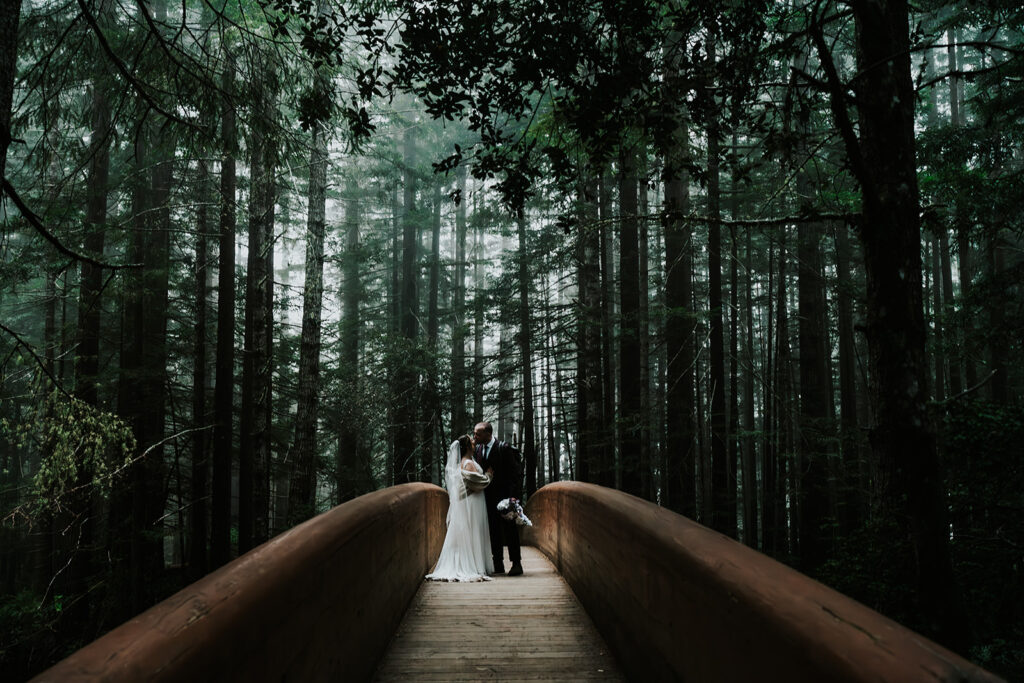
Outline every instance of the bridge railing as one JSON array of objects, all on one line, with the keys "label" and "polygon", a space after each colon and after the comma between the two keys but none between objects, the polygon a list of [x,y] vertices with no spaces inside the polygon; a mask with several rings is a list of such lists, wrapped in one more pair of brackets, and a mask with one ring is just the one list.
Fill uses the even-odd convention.
[{"label": "bridge railing", "polygon": [[622,492],[583,483],[563,482],[542,487],[528,502],[527,513],[535,525],[524,536],[549,557],[572,588],[632,680],[836,682],[897,681],[996,681],[1001,680],[953,653],[855,601],[751,549],[679,515]]},{"label": "bridge railing", "polygon": [[108,681],[271,681],[368,680],[424,576],[438,556],[444,538],[448,496],[434,485],[413,483],[376,491],[341,505],[278,536],[200,580],[80,650],[34,679],[41,682]]}]

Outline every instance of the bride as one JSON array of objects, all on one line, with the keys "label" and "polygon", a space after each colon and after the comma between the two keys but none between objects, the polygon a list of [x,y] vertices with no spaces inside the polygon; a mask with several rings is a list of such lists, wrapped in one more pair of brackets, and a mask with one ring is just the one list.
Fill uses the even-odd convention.
[{"label": "bride", "polygon": [[487,575],[495,570],[491,556],[486,503],[482,490],[490,483],[490,478],[473,459],[473,442],[470,436],[464,435],[450,445],[445,473],[445,479],[450,501],[447,519],[447,532],[439,558],[433,572],[427,575],[425,579],[439,581],[482,581],[491,580]]}]

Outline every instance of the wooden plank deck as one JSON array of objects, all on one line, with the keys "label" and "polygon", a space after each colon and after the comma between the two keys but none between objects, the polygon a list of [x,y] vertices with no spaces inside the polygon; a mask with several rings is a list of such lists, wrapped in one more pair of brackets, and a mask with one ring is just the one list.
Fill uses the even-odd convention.
[{"label": "wooden plank deck", "polygon": [[534,547],[522,547],[524,575],[519,577],[498,576],[489,582],[471,583],[425,582],[413,600],[376,672],[375,681],[460,681],[483,680],[520,681],[625,680],[593,624],[564,580],[559,576],[550,562]]}]

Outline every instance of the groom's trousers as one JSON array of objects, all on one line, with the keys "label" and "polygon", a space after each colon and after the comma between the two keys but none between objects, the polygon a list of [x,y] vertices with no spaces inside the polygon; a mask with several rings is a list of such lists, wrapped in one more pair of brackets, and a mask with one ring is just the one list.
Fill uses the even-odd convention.
[{"label": "groom's trousers", "polygon": [[503,564],[503,546],[507,544],[510,563],[521,563],[521,554],[518,527],[514,522],[503,518],[495,511],[488,510],[488,522],[492,555],[496,569]]}]

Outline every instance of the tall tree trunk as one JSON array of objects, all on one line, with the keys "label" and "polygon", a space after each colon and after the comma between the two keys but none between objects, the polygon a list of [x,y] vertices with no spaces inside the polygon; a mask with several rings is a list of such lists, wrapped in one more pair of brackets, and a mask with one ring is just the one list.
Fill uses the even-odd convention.
[{"label": "tall tree trunk", "polygon": [[708,214],[710,219],[708,244],[709,292],[709,329],[710,383],[708,389],[709,394],[713,516],[709,526],[732,537],[736,537],[736,518],[734,464],[729,463],[726,432],[725,351],[723,317],[721,246],[719,163],[719,145],[717,128],[713,124],[708,131]]},{"label": "tall tree trunk", "polygon": [[[960,77],[955,74],[959,69],[956,29],[952,26],[947,29],[946,39],[949,72],[954,74],[949,78],[950,124],[955,128],[963,125],[962,106],[962,90]],[[967,296],[973,282],[973,268],[969,225],[961,221],[956,227],[956,233],[959,261],[960,293],[962,299]],[[961,340],[959,356],[964,368],[964,381],[967,387],[975,387],[978,383],[977,370],[970,345]]]},{"label": "tall tree trunk", "polygon": [[[146,340],[144,318],[147,272],[141,268],[125,274],[122,307],[121,344],[119,357],[118,412],[131,427],[141,449],[148,447],[143,400],[145,385],[143,356]],[[131,469],[131,484],[113,492],[110,503],[109,552],[113,560],[125,616],[137,613],[139,609],[137,571],[134,561],[133,545],[137,539],[134,503],[134,490],[137,484],[138,467]],[[131,262],[145,264],[148,237],[154,223],[152,175],[150,166],[153,160],[149,142],[151,132],[143,128],[136,137],[132,158],[131,231],[127,257]]]},{"label": "tall tree trunk", "polygon": [[209,278],[209,235],[212,231],[208,205],[212,198],[209,189],[211,177],[207,163],[204,159],[199,165],[200,202],[197,212],[197,230],[195,254],[195,280],[196,316],[194,329],[193,364],[192,419],[194,427],[201,430],[194,432],[192,442],[191,483],[189,517],[189,545],[188,576],[192,582],[208,572],[207,552],[209,516],[209,449],[210,437],[206,428],[210,418],[207,402],[207,373],[208,355],[207,346]]},{"label": "tall tree trunk", "polygon": [[423,417],[424,433],[423,444],[420,449],[422,461],[420,472],[420,481],[440,483],[443,478],[444,465],[438,454],[445,452],[440,396],[437,385],[438,363],[437,345],[440,326],[439,301],[440,293],[440,239],[441,217],[441,187],[439,179],[435,178],[433,183],[432,210],[431,255],[428,288],[427,353],[427,370],[425,380],[425,395],[422,404],[424,411]]},{"label": "tall tree trunk", "polygon": [[235,356],[235,266],[237,130],[233,99],[235,63],[227,50],[221,87],[224,98],[221,116],[221,150],[217,330],[214,399],[214,423],[211,504],[211,538],[210,561],[211,568],[220,566],[230,561],[231,549],[230,542],[234,414],[233,401],[235,378],[234,360]]},{"label": "tall tree trunk", "polygon": [[327,134],[322,125],[315,125],[312,134],[310,157],[309,195],[305,263],[305,278],[299,364],[297,408],[295,422],[295,433],[291,457],[293,470],[289,489],[288,524],[292,526],[316,514],[316,462],[318,454],[317,430],[320,398],[320,369],[324,251],[328,157]]},{"label": "tall tree trunk", "polygon": [[830,72],[833,89],[832,108],[841,127],[849,156],[861,187],[868,310],[866,328],[875,397],[875,424],[871,431],[871,445],[881,465],[884,513],[906,526],[915,548],[919,601],[929,631],[954,649],[963,651],[967,641],[966,619],[951,566],[945,496],[937,449],[927,412],[928,370],[924,346],[925,328],[922,306],[920,208],[916,172],[914,129],[914,94],[909,53],[909,12],[906,0],[891,0],[885,4],[856,3],[852,6],[858,31],[858,61],[862,70],[858,86],[859,139],[848,120],[844,95],[822,35],[816,35],[820,55]]},{"label": "tall tree trunk", "polygon": [[651,342],[651,332],[649,302],[649,287],[650,283],[649,262],[650,240],[648,216],[649,212],[647,178],[647,150],[641,147],[638,151],[639,156],[638,179],[638,218],[639,240],[638,302],[639,358],[640,369],[638,378],[640,387],[639,420],[639,460],[642,497],[648,500],[656,500],[652,486],[652,479],[654,470],[651,457],[652,439],[652,431]]},{"label": "tall tree trunk", "polygon": [[[93,258],[102,258],[104,249],[107,212],[107,199],[110,153],[110,108],[107,100],[105,72],[101,68],[92,80],[92,126],[86,188],[86,205],[84,251]],[[98,405],[97,385],[101,303],[99,299],[103,280],[102,269],[92,263],[82,262],[80,269],[79,286],[77,348],[75,360],[75,393],[78,398],[91,405]]]},{"label": "tall tree trunk", "polygon": [[[419,227],[415,210],[416,188],[414,169],[416,155],[414,131],[410,125],[405,131],[403,137],[404,170],[403,225],[400,330],[407,354],[411,353],[416,343],[418,323]],[[417,372],[407,356],[400,361],[395,384],[398,406],[395,425],[396,435],[393,441],[394,482],[398,484],[417,480],[416,455],[416,424],[418,384]]]},{"label": "tall tree trunk", "polygon": [[12,135],[11,126],[13,94],[17,71],[17,61],[18,29],[20,18],[21,0],[1,0],[0,5],[0,64],[0,180],[6,179],[6,158]]},{"label": "tall tree trunk", "polygon": [[[92,125],[86,186],[85,236],[83,245],[85,253],[97,259],[102,258],[105,246],[111,127],[110,109],[107,97],[109,77],[103,65],[97,65],[93,73],[91,100]],[[98,406],[99,401],[97,385],[99,366],[101,303],[103,276],[101,267],[82,261],[80,268],[78,305],[77,344],[74,369],[76,398],[92,406]],[[93,567],[92,553],[94,524],[90,508],[92,504],[91,486],[92,472],[80,467],[75,482],[77,491],[67,502],[68,517],[65,535],[73,545],[68,549],[67,574],[65,593],[70,596],[80,597],[88,590],[87,582]],[[76,601],[68,622],[71,628],[81,628],[87,615],[86,600]],[[110,6],[103,2],[99,12],[101,22],[105,22]]]},{"label": "tall tree trunk", "polygon": [[800,520],[800,564],[805,572],[814,573],[827,558],[831,548],[832,525],[828,492],[832,435],[829,406],[832,399],[829,378],[826,308],[821,266],[821,243],[824,225],[817,222],[801,222],[798,228],[799,367],[799,391],[800,476],[799,480]]},{"label": "tall tree trunk", "polygon": [[[528,265],[528,253],[526,237],[526,219],[525,212],[521,211],[517,217],[517,232],[519,244],[518,264],[519,276],[519,328],[518,340],[521,353],[522,389],[522,421],[523,435],[521,445],[526,476],[525,493],[527,498],[531,497],[537,488],[537,457],[535,436],[532,337],[529,295],[531,277]],[[513,489],[519,488],[514,485]]]},{"label": "tall tree trunk", "polygon": [[770,326],[768,338],[772,341],[767,356],[771,361],[766,367],[766,377],[770,378],[771,385],[766,388],[765,431],[766,438],[763,467],[764,477],[763,510],[764,551],[771,556],[777,557],[782,553],[787,538],[786,521],[783,506],[785,497],[780,490],[784,482],[782,475],[782,456],[785,452],[785,427],[787,408],[785,402],[788,396],[789,346],[786,297],[786,227],[778,231],[779,239],[776,257],[770,255],[769,263],[777,263],[774,284],[770,280],[769,297],[772,301],[769,312]]},{"label": "tall tree trunk", "polygon": [[[992,373],[990,387],[992,401],[1001,404],[1009,404],[1010,398],[1008,375],[1008,360],[1010,352],[1006,329],[1006,317],[1003,302],[990,302],[988,306],[988,319],[989,329],[993,331],[988,337],[988,363]],[[986,248],[988,260],[988,281],[998,286],[1005,267],[1005,253],[1007,249],[1003,245],[1003,236],[998,226],[993,234],[988,237]]]},{"label": "tall tree trunk", "polygon": [[637,154],[635,150],[624,146],[620,151],[619,197],[620,201],[620,307],[619,380],[621,391],[620,408],[621,438],[620,444],[621,490],[642,497],[642,478],[640,470],[641,430],[641,394],[644,389],[641,383],[640,334],[639,238],[637,182]]},{"label": "tall tree trunk", "polygon": [[949,78],[951,126],[958,127],[962,125],[961,109],[962,95],[960,77],[957,73],[960,67],[958,62],[956,29],[952,26],[947,29],[946,39],[947,49]]},{"label": "tall tree trunk", "polygon": [[601,303],[600,238],[597,205],[597,183],[593,174],[586,170],[578,185],[577,195],[579,226],[576,255],[578,288],[576,393],[577,397],[577,460],[575,476],[579,481],[593,482],[602,460],[603,401],[601,327],[602,315]]},{"label": "tall tree trunk", "polygon": [[[552,307],[549,299],[549,305],[545,307],[545,339],[546,343],[545,374],[544,380],[546,413],[548,429],[547,436],[548,463],[547,468],[547,482],[559,481],[559,452],[554,409],[555,392],[552,385],[560,385],[560,374],[555,355],[555,335],[552,328]],[[557,394],[558,401],[562,400],[561,393]]]},{"label": "tall tree trunk", "polygon": [[696,519],[696,491],[695,468],[696,444],[693,417],[695,406],[694,338],[696,321],[692,299],[692,247],[690,227],[685,218],[689,210],[689,178],[685,169],[688,158],[688,130],[685,120],[681,120],[673,136],[673,144],[666,152],[664,169],[665,199],[663,226],[665,237],[665,335],[667,359],[666,380],[666,407],[667,419],[663,490],[663,500],[666,507]]},{"label": "tall tree trunk", "polygon": [[465,165],[460,165],[456,170],[456,189],[459,199],[456,209],[455,222],[455,242],[452,317],[452,345],[451,368],[452,400],[452,425],[451,430],[453,438],[471,428],[467,407],[466,392],[465,340],[467,327],[465,318],[466,290],[466,246],[467,232],[466,209],[466,178],[467,174]]},{"label": "tall tree trunk", "polygon": [[[830,443],[833,436],[830,421],[831,388],[827,326],[827,308],[822,270],[821,245],[824,235],[824,223],[804,221],[797,226],[797,260],[799,377],[798,450],[794,455],[798,463],[796,520],[799,537],[800,565],[804,571],[813,575],[830,553],[832,523],[828,492],[831,463]],[[805,215],[811,213],[817,193],[806,164],[797,170],[797,192],[798,210]],[[811,134],[812,95],[802,87],[798,93],[797,129],[806,141]],[[801,158],[808,158],[812,155],[809,141],[800,145]],[[811,60],[809,47],[803,58],[803,68],[807,69]]]},{"label": "tall tree trunk", "polygon": [[255,396],[256,388],[254,359],[255,349],[254,317],[262,299],[262,292],[257,286],[262,261],[259,257],[261,231],[256,215],[259,211],[258,184],[256,177],[258,170],[258,158],[261,142],[260,134],[253,131],[250,141],[250,189],[249,193],[246,270],[244,285],[245,298],[244,307],[241,392],[241,410],[239,418],[238,513],[238,550],[239,556],[253,547],[252,543],[255,511],[253,498],[254,484],[254,453],[253,436],[256,420]]},{"label": "tall tree trunk", "polygon": [[772,557],[776,556],[775,530],[776,522],[774,510],[775,473],[777,458],[775,431],[775,347],[775,301],[772,293],[776,285],[774,243],[770,241],[768,246],[767,263],[768,269],[766,322],[767,332],[764,336],[764,347],[762,367],[763,378],[762,403],[762,460],[761,509],[760,515],[762,527],[761,550]]},{"label": "tall tree trunk", "polygon": [[606,171],[603,167],[598,177],[599,189],[599,213],[601,246],[602,348],[602,392],[604,421],[601,438],[600,460],[592,464],[592,480],[597,484],[610,487],[615,487],[616,424],[618,417],[616,406],[617,390],[615,356],[616,342],[615,335],[614,288],[615,277],[614,254],[614,244],[611,227],[611,182]]},{"label": "tall tree trunk", "polygon": [[[727,461],[733,473],[731,480],[733,496],[738,496],[738,478],[734,475],[739,469],[738,439],[739,435],[739,368],[738,339],[739,335],[738,274],[738,252],[735,226],[730,226],[729,231],[730,250],[729,277],[730,304],[729,309],[729,382],[727,420]],[[737,212],[737,195],[733,187],[731,217],[735,220]],[[744,539],[747,534],[746,519],[744,516]],[[747,488],[748,482],[744,477],[742,487]],[[733,150],[736,146],[735,132],[733,138]],[[737,502],[734,497],[734,516]]]},{"label": "tall tree trunk", "polygon": [[933,340],[934,370],[934,401],[943,402],[946,396],[945,383],[945,350],[942,294],[943,284],[940,251],[937,237],[933,237],[930,242],[932,282],[933,320],[934,325]]},{"label": "tall tree trunk", "polygon": [[474,273],[473,277],[474,287],[474,298],[473,302],[474,316],[474,354],[472,379],[471,383],[473,387],[473,420],[476,424],[484,419],[483,414],[484,406],[483,402],[484,338],[483,330],[484,324],[485,299],[483,290],[484,286],[483,264],[484,234],[482,221],[478,221],[477,225],[474,249]]},{"label": "tall tree trunk", "polygon": [[392,331],[397,334],[401,331],[402,267],[401,259],[403,232],[403,215],[400,194],[400,184],[396,184],[392,189],[391,258],[390,296],[391,320]]},{"label": "tall tree trunk", "polygon": [[275,209],[277,194],[276,178],[278,157],[276,133],[277,106],[276,71],[272,66],[269,70],[270,85],[265,99],[263,116],[271,132],[264,147],[263,172],[262,206],[260,255],[262,261],[259,276],[259,283],[263,300],[254,317],[255,332],[254,360],[256,384],[256,419],[254,438],[253,498],[254,514],[253,544],[258,545],[269,539],[270,487],[269,481],[271,473],[273,405],[272,401],[274,302],[273,290],[274,278]]},{"label": "tall tree trunk", "polygon": [[273,84],[263,84],[256,96],[260,119],[253,128],[251,153],[252,185],[249,207],[249,237],[246,285],[246,339],[245,350],[247,362],[243,363],[243,413],[239,479],[239,551],[244,552],[268,539],[269,533],[269,483],[272,370],[273,286],[273,240],[275,200],[276,142],[268,131],[272,130],[276,112]]},{"label": "tall tree trunk", "polygon": [[845,535],[857,527],[866,519],[869,508],[869,483],[866,476],[866,466],[862,454],[858,415],[856,367],[856,347],[854,334],[853,289],[850,274],[850,248],[847,225],[834,224],[838,310],[838,340],[840,396],[840,446],[843,472],[839,508],[840,533]]},{"label": "tall tree trunk", "polygon": [[744,435],[741,441],[741,468],[743,481],[744,543],[753,548],[758,548],[758,490],[754,434],[755,424],[755,380],[756,382],[754,342],[753,263],[752,230],[748,228],[746,232],[744,289],[745,295],[743,314],[744,339],[743,362],[745,369],[743,380],[743,394],[742,427]]},{"label": "tall tree trunk", "polygon": [[351,177],[346,181],[345,202],[346,248],[343,263],[343,309],[341,325],[341,356],[339,366],[344,394],[354,398],[344,402],[339,431],[339,446],[337,469],[338,501],[343,502],[372,490],[372,475],[360,438],[362,423],[359,370],[361,317],[360,242],[360,225],[361,217],[359,187],[357,181]]},{"label": "tall tree trunk", "polygon": [[[945,326],[948,311],[952,310],[954,302],[949,239],[949,234],[945,227],[940,226],[938,240],[938,251],[940,260],[942,287],[942,296],[943,304],[942,309],[938,311],[944,334],[947,333]],[[959,360],[954,357],[948,364],[950,389],[952,395],[959,395],[964,389]]]},{"label": "tall tree trunk", "polygon": [[[135,607],[140,609],[153,603],[159,595],[152,578],[161,574],[164,568],[162,527],[166,496],[164,483],[166,476],[163,442],[165,430],[167,371],[167,329],[169,301],[170,239],[171,230],[170,193],[173,174],[174,144],[162,143],[154,146],[155,164],[152,171],[152,219],[145,242],[143,288],[142,390],[140,408],[144,430],[138,444],[149,453],[133,466],[133,591]],[[162,1],[154,5],[156,21],[165,23],[166,8]]]}]

